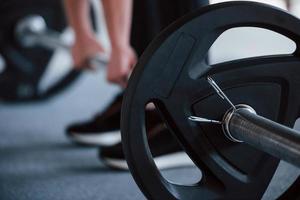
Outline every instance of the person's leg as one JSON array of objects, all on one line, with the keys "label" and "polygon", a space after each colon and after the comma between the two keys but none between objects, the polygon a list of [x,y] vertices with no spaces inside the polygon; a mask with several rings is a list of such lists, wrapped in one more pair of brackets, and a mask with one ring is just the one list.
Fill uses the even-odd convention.
[{"label": "person's leg", "polygon": [[91,24],[90,13],[90,5],[88,0],[64,0],[65,8],[69,24],[72,28],[75,34],[75,40],[74,44],[72,48],[72,53],[74,65],[77,68],[86,67],[90,66],[84,66],[85,62],[92,57],[99,53],[103,53],[104,50],[96,38],[93,30]]},{"label": "person's leg", "polygon": [[159,10],[158,14],[160,15],[161,25],[161,29],[162,29],[169,25],[173,22],[190,12],[201,7],[209,4],[209,0],[184,0],[186,1],[178,0],[171,0],[169,1],[159,1]]},{"label": "person's leg", "polygon": [[160,22],[159,16],[157,14],[157,9],[158,5],[156,0],[146,0],[138,1],[140,0],[135,0],[133,6],[132,28],[131,31],[131,44],[135,50],[138,56],[140,57],[146,48],[153,39],[159,32],[161,27]]}]

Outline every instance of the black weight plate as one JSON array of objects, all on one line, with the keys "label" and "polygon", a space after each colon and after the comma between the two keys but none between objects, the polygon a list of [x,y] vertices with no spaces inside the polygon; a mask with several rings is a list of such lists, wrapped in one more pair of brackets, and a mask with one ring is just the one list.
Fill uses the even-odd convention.
[{"label": "black weight plate", "polygon": [[[140,59],[131,77],[123,103],[121,124],[122,128],[122,139],[128,164],[135,180],[148,199],[214,199],[218,198],[229,199],[260,199],[268,186],[280,161],[243,143],[238,144],[227,141],[218,125],[200,125],[188,120],[188,116],[195,115],[215,119],[220,119],[229,106],[223,103],[206,81],[208,75],[212,76],[235,104],[245,103],[250,105],[261,115],[290,127],[294,125],[295,120],[300,116],[300,95],[298,88],[300,88],[300,61],[298,47],[294,54],[242,59],[210,66],[204,61],[208,51],[215,40],[226,30],[237,27],[258,27],[272,30],[288,37],[298,45],[300,38],[300,21],[296,18],[281,10],[264,4],[249,2],[227,2],[208,6],[184,17],[163,31],[150,45]],[[145,127],[145,105],[150,102],[154,102],[166,123],[182,145],[185,150],[202,172],[203,177],[199,183],[192,185],[183,185],[172,183],[164,179],[155,165],[147,143]],[[292,185],[291,190],[286,191],[285,195],[300,195],[295,189],[296,185]]]},{"label": "black weight plate", "polygon": [[71,71],[62,77],[57,83],[53,85],[46,91],[42,93],[39,90],[38,86],[45,71],[53,52],[42,47],[24,48],[20,45],[15,36],[15,26],[20,20],[31,15],[40,15],[45,19],[46,23],[49,28],[59,32],[63,31],[66,27],[66,21],[64,13],[63,5],[61,0],[45,1],[47,0],[26,0],[22,1],[14,0],[0,2],[0,54],[3,58],[6,66],[4,72],[0,73],[0,99],[5,101],[14,102],[43,99],[55,94],[70,84],[79,74],[77,71]]}]

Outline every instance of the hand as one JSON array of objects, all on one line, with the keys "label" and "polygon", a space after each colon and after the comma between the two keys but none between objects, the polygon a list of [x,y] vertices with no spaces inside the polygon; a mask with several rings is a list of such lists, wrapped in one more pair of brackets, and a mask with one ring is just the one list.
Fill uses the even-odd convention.
[{"label": "hand", "polygon": [[110,59],[107,68],[107,79],[109,82],[117,84],[124,88],[127,86],[128,78],[128,77],[131,72],[137,61],[137,57],[135,52],[134,51],[131,47],[126,47],[124,48],[112,48]]},{"label": "hand", "polygon": [[89,62],[92,57],[98,54],[102,54],[105,52],[104,49],[100,43],[93,37],[81,37],[83,38],[78,38],[71,49],[71,53],[72,55],[74,68],[79,70],[88,69],[93,69]]}]

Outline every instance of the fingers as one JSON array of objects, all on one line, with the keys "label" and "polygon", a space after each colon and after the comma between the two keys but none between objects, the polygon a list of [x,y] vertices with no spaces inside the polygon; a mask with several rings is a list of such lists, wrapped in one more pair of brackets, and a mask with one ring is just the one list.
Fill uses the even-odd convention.
[{"label": "fingers", "polygon": [[116,84],[122,87],[122,88],[126,88],[127,87],[128,77],[127,72],[114,76],[110,76],[109,74],[107,78],[108,82]]},{"label": "fingers", "polygon": [[124,88],[126,88],[128,83],[128,81],[134,68],[137,63],[137,59],[135,56],[131,61],[130,67],[129,68],[126,74],[124,74],[124,78],[123,76],[121,86]]},{"label": "fingers", "polygon": [[91,64],[89,59],[86,59],[85,61],[79,64],[75,64],[74,67],[74,69],[79,70],[90,70],[94,71],[95,70],[95,66],[94,66]]},{"label": "fingers", "polygon": [[84,69],[90,70],[94,70],[98,66],[93,63],[94,58],[100,54],[105,54],[105,50],[97,39],[93,37],[80,37],[82,38],[77,38],[71,49],[71,53],[73,61],[74,68],[77,70],[86,70]]},{"label": "fingers", "polygon": [[133,69],[137,63],[138,59],[137,60],[137,56],[135,52],[133,52],[133,56],[131,62],[131,69]]},{"label": "fingers", "polygon": [[133,69],[137,62],[137,57],[133,49],[129,48],[121,51],[112,51],[111,57],[107,69],[108,69],[107,74],[107,80],[112,83],[117,84],[124,88],[128,87],[127,86],[128,80],[131,73]]},{"label": "fingers", "polygon": [[121,79],[123,80],[120,80],[119,85],[123,88],[125,89],[127,86],[128,82],[128,78],[129,77],[125,76]]}]

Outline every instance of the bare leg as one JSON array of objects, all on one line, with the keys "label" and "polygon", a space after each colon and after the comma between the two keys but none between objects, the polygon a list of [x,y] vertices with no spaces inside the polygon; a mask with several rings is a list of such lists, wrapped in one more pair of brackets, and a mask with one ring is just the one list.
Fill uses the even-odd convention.
[{"label": "bare leg", "polygon": [[99,53],[103,53],[105,51],[97,40],[93,31],[91,24],[89,12],[89,0],[64,0],[66,13],[68,18],[69,24],[73,29],[75,34],[75,42],[72,48],[72,55],[74,63],[75,68],[90,67],[85,65],[88,59],[95,55]]}]

